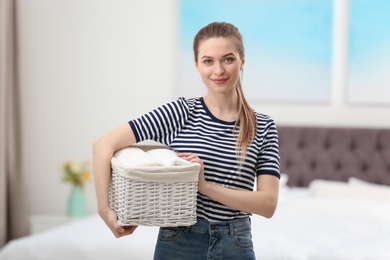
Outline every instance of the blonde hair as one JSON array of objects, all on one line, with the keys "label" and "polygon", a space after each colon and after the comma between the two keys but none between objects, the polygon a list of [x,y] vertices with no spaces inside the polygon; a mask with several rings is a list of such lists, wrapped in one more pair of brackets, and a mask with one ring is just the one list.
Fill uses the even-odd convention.
[{"label": "blonde hair", "polygon": [[[235,130],[240,124],[240,129],[238,134],[236,148],[237,156],[238,154],[242,161],[245,157],[248,147],[253,141],[255,137],[257,129],[257,121],[256,116],[246,99],[243,92],[241,78],[237,82],[236,88],[239,104],[239,118],[234,126]],[[245,52],[242,35],[234,25],[224,22],[213,22],[202,28],[196,35],[194,39],[193,45],[194,57],[196,62],[198,62],[199,46],[202,41],[212,38],[222,37],[225,38],[230,38],[234,40],[241,59],[244,59]]]}]

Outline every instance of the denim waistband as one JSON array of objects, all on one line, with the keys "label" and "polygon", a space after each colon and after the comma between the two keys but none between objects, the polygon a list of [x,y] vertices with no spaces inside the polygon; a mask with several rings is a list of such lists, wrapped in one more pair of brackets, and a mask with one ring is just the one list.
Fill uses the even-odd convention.
[{"label": "denim waistband", "polygon": [[185,227],[185,230],[197,233],[206,234],[210,234],[210,235],[215,233],[228,234],[232,235],[238,232],[251,230],[251,221],[249,217],[244,218],[240,219],[235,219],[230,221],[222,222],[210,222],[204,219],[197,219],[197,223],[191,226],[187,227]]}]

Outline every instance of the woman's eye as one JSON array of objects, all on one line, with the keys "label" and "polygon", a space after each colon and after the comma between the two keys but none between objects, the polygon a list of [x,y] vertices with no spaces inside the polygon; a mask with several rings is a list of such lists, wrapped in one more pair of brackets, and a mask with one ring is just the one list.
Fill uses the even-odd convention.
[{"label": "woman's eye", "polygon": [[203,61],[205,64],[211,64],[212,62],[212,60],[211,59],[208,59]]},{"label": "woman's eye", "polygon": [[231,57],[227,57],[227,59],[226,57],[224,61],[227,62],[231,62],[235,60]]}]

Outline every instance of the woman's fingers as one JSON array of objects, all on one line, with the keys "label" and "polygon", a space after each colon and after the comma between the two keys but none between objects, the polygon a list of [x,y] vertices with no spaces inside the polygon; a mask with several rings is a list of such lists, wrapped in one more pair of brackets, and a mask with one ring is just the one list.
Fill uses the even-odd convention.
[{"label": "woman's fingers", "polygon": [[191,162],[198,163],[202,164],[202,160],[195,154],[191,153],[178,153],[177,156],[179,156],[181,158]]},{"label": "woman's fingers", "polygon": [[119,238],[128,235],[133,234],[133,233],[138,226],[124,226],[126,227],[116,226],[118,227],[113,227],[113,232],[115,236],[115,237]]},{"label": "woman's fingers", "polygon": [[179,156],[181,158],[186,158],[195,157],[196,155],[192,153],[178,153],[177,156]]},{"label": "woman's fingers", "polygon": [[124,227],[125,233],[124,231],[124,235],[129,235],[133,233],[138,226],[128,226]]},{"label": "woman's fingers", "polygon": [[103,219],[114,235],[115,237],[120,238],[120,237],[132,234],[137,227],[138,226],[126,226],[124,227],[120,226],[117,222],[117,218],[116,213],[112,210],[111,209],[103,216],[102,217]]},{"label": "woman's fingers", "polygon": [[183,159],[184,159],[193,163],[199,163],[201,167],[201,173],[203,174],[204,169],[204,165],[202,160],[195,154],[188,152],[190,153],[178,153],[177,156],[178,156]]},{"label": "woman's fingers", "polygon": [[206,181],[205,182],[204,170],[204,166],[203,162],[196,154],[190,153],[179,153],[176,155],[183,159],[187,160],[193,163],[199,163],[201,167],[199,173],[199,178],[198,187],[203,187],[203,186]]}]

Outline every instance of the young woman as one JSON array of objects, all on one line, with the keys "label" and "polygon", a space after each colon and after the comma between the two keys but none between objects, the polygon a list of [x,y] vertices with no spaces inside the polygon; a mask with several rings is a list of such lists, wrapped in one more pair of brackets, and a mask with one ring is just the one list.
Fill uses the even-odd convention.
[{"label": "young woman", "polygon": [[132,234],[136,227],[119,227],[115,213],[109,206],[108,195],[110,172],[110,161],[115,151],[140,141],[150,139],[166,144],[179,152],[178,156],[201,165],[198,186],[197,214],[198,218],[195,225],[187,227],[160,228],[155,253],[155,259],[255,259],[251,237],[251,225],[249,216],[253,213],[269,218],[274,214],[277,204],[280,173],[277,129],[273,120],[268,116],[254,111],[247,102],[243,94],[240,77],[245,61],[244,47],[241,34],[234,25],[223,22],[214,22],[201,29],[195,37],[193,47],[194,51],[195,65],[208,91],[204,97],[186,99],[181,98],[160,107],[109,132],[94,143],[93,150],[93,161],[99,214],[116,237]]}]

